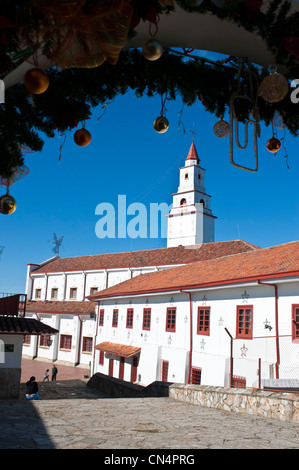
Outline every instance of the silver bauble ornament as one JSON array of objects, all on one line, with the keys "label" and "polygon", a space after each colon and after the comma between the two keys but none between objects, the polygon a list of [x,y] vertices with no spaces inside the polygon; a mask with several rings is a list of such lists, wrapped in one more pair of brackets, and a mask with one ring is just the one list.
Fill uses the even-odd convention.
[{"label": "silver bauble ornament", "polygon": [[159,133],[163,133],[167,131],[169,127],[169,122],[166,117],[162,116],[158,116],[160,117],[156,118],[153,124],[154,129]]},{"label": "silver bauble ornament", "polygon": [[289,88],[288,82],[286,78],[276,73],[276,66],[272,66],[270,74],[262,80],[259,89],[259,94],[266,102],[270,103],[274,103],[282,101],[286,96],[288,94]]},{"label": "silver bauble ornament", "polygon": [[144,56],[147,60],[153,61],[157,60],[162,56],[163,52],[163,48],[158,40],[154,38],[151,38],[143,45],[142,52]]},{"label": "silver bauble ornament", "polygon": [[222,116],[219,121],[215,124],[213,129],[216,136],[221,138],[226,137],[230,134],[230,124],[222,119],[224,118]]}]

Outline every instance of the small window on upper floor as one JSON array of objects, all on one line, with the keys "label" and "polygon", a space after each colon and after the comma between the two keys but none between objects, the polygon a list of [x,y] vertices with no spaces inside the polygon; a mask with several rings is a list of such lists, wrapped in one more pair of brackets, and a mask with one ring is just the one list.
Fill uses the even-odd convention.
[{"label": "small window on upper floor", "polygon": [[36,289],[35,292],[35,297],[36,299],[40,299],[41,297],[41,289]]},{"label": "small window on upper floor", "polygon": [[98,293],[98,287],[91,287],[90,290],[90,295],[95,294],[97,291]]},{"label": "small window on upper floor", "polygon": [[51,299],[52,299],[56,300],[58,297],[58,288],[52,288],[51,291]]},{"label": "small window on upper floor", "polygon": [[203,206],[204,208],[205,204],[203,199],[201,199],[200,202],[200,204],[204,205]]},{"label": "small window on upper floor", "polygon": [[186,201],[187,202],[185,198],[183,198],[182,200],[181,198],[180,205],[181,206],[186,205]]},{"label": "small window on upper floor", "polygon": [[77,297],[77,288],[70,288],[70,299],[76,299]]},{"label": "small window on upper floor", "polygon": [[188,173],[185,173],[184,177],[185,179],[189,179],[189,177]]}]

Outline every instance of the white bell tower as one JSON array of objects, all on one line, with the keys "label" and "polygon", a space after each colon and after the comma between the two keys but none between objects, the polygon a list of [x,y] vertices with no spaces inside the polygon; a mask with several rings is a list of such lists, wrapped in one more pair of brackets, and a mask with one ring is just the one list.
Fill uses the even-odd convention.
[{"label": "white bell tower", "polygon": [[167,247],[172,247],[181,245],[185,246],[205,243],[214,242],[214,222],[216,217],[212,215],[210,207],[210,196],[206,194],[204,184],[205,170],[199,166],[200,162],[193,140],[188,155],[185,161],[185,166],[180,169],[180,184],[177,193],[173,194],[173,206],[168,217]]}]

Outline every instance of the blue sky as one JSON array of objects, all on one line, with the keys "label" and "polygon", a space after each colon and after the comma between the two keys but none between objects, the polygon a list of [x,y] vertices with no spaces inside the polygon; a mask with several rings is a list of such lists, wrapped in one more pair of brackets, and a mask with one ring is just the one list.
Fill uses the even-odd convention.
[{"label": "blue sky", "polygon": [[[54,256],[51,242],[54,231],[58,237],[64,236],[63,245],[60,251],[62,257],[166,247],[166,239],[116,239],[100,239],[96,236],[95,227],[99,217],[95,212],[97,205],[106,202],[113,204],[117,210],[117,195],[126,195],[128,205],[135,202],[143,202],[149,211],[150,203],[172,203],[172,193],[177,192],[179,179],[179,167],[183,165],[192,141],[191,131],[194,125],[196,134],[194,140],[202,166],[206,171],[206,192],[212,196],[211,209],[217,218],[215,228],[215,241],[230,240],[239,238],[263,247],[280,244],[299,239],[298,154],[298,141],[287,132],[285,140],[289,169],[286,164],[285,152],[282,148],[275,156],[266,150],[266,142],[272,135],[271,127],[262,126],[262,134],[259,140],[259,169],[256,174],[232,167],[229,158],[229,138],[221,139],[214,136],[213,127],[218,118],[206,112],[201,102],[197,101],[192,107],[184,107],[181,127],[179,121],[182,102],[180,98],[175,101],[168,101],[166,115],[170,123],[169,131],[158,135],[153,128],[153,120],[160,115],[161,97],[147,98],[137,98],[133,92],[116,98],[108,107],[105,114],[97,121],[102,112],[101,108],[93,110],[93,117],[85,123],[92,134],[92,144],[82,149],[73,142],[73,131],[68,133],[59,163],[59,149],[63,138],[46,139],[42,152],[25,155],[25,163],[30,169],[29,175],[11,187],[10,192],[16,199],[18,205],[15,213],[5,216],[0,214],[0,245],[5,246],[0,261],[0,292],[24,292],[27,263],[38,263]],[[250,132],[250,149],[241,151],[235,145],[235,160],[253,166],[252,132]],[[241,125],[241,142],[244,135]],[[280,138],[284,131],[279,131]]]}]

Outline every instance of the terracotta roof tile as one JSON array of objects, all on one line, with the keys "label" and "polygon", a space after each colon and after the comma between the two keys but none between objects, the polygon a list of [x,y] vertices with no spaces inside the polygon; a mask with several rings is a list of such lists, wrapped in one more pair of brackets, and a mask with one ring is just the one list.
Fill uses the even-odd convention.
[{"label": "terracotta roof tile", "polygon": [[32,274],[44,273],[97,270],[131,267],[156,266],[182,264],[229,255],[230,254],[254,250],[260,248],[242,240],[232,240],[234,241],[214,242],[192,247],[185,247],[181,246],[175,247],[127,252],[63,258],[57,258],[41,267],[32,271]]},{"label": "terracotta roof tile", "polygon": [[101,299],[116,296],[131,295],[144,293],[170,291],[175,290],[224,284],[252,279],[259,279],[290,275],[294,274],[299,275],[299,241],[234,255],[230,255],[225,257],[198,262],[153,273],[140,275],[102,291],[89,297],[91,299]]},{"label": "terracotta roof tile", "polygon": [[141,348],[131,346],[122,344],[106,342],[104,342],[95,346],[95,349],[101,350],[117,356],[125,357],[129,357],[138,354],[141,350]]},{"label": "terracotta roof tile", "polygon": [[94,311],[95,308],[94,305],[87,301],[28,301],[26,305],[26,312],[31,313],[58,313],[81,314],[89,314]]},{"label": "terracotta roof tile", "polygon": [[23,317],[11,316],[0,316],[0,334],[11,334],[15,333],[22,334],[38,335],[45,334],[57,334],[59,331],[37,320]]}]

